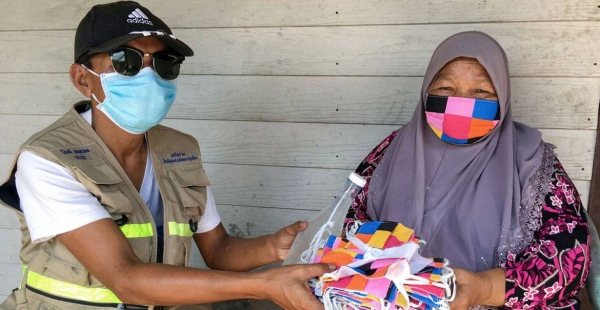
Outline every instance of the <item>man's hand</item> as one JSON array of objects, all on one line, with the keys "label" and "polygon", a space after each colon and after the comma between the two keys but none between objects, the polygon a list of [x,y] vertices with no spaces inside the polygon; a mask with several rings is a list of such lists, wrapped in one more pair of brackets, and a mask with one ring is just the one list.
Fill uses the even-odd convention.
[{"label": "man's hand", "polygon": [[297,221],[297,222],[282,228],[272,235],[270,239],[270,244],[277,258],[277,259],[281,261],[285,259],[291,247],[296,236],[299,232],[303,231],[307,228],[308,224],[306,221]]},{"label": "man's hand", "polygon": [[505,284],[505,279],[504,270],[498,268],[489,270],[477,273],[461,269],[454,269],[457,284],[455,300],[450,303],[450,310],[466,310],[471,307],[479,305],[494,306],[501,306],[504,304]]},{"label": "man's hand", "polygon": [[306,280],[322,275],[335,269],[335,265],[317,264],[309,264],[307,265],[292,265],[271,269],[261,273],[261,275],[266,284],[265,297],[271,300],[281,307],[287,310],[297,309],[300,310],[321,310],[325,308],[311,292]]},{"label": "man's hand", "polygon": [[271,263],[284,260],[288,253],[298,232],[305,230],[309,224],[304,221],[298,221],[298,222],[282,228],[273,234],[250,238],[241,238],[229,236],[222,223],[210,231],[198,234],[194,234],[194,239],[207,265],[212,269],[232,271],[247,271]]}]

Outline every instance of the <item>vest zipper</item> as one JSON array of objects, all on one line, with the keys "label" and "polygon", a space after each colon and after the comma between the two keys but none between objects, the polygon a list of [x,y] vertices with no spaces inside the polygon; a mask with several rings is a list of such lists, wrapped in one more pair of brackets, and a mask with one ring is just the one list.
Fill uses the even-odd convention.
[{"label": "vest zipper", "polygon": [[[153,230],[153,237],[151,238],[149,248],[150,252],[149,256],[150,262],[156,262],[157,240],[157,235],[156,226],[152,216],[145,204],[139,193],[129,178],[124,178],[123,181],[132,193],[137,202],[137,204],[141,209],[141,214],[145,217],[145,221],[152,224]],[[103,154],[103,159],[111,166],[115,169],[120,176],[127,176],[124,170],[120,165],[113,154],[91,126],[83,126],[92,139]],[[83,124],[88,124],[79,114],[77,111],[72,108],[71,113],[75,114],[76,121]],[[144,136],[147,142],[147,135]]]},{"label": "vest zipper", "polygon": [[[167,264],[171,263],[166,260],[167,254],[167,244],[170,244],[168,236],[169,236],[169,231],[168,220],[172,215],[166,213],[171,212],[170,208],[166,208],[165,200],[163,196],[164,190],[161,178],[157,177],[160,175],[156,172],[160,167],[155,159],[154,151],[152,150],[149,136],[148,131],[145,136],[147,147],[150,156],[149,156],[153,166],[153,170],[156,181],[158,185],[160,196],[161,201],[163,206],[163,241],[162,248],[163,246],[162,256],[162,260],[161,260],[163,264]],[[155,261],[158,261],[158,257],[156,257]]]},{"label": "vest zipper", "polygon": [[124,305],[115,303],[100,303],[90,302],[72,299],[53,295],[34,288],[26,284],[26,289],[43,296],[53,299],[65,302],[95,307],[112,308],[123,309]]}]

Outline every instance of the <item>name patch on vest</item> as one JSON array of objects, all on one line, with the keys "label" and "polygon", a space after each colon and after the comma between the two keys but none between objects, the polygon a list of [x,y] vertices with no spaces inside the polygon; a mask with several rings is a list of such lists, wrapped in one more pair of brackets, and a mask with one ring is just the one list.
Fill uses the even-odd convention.
[{"label": "name patch on vest", "polygon": [[168,164],[189,163],[196,162],[200,161],[200,156],[194,151],[174,151],[176,152],[163,153],[159,155],[160,159],[163,164]]},{"label": "name patch on vest", "polygon": [[97,150],[94,144],[88,144],[86,145],[55,149],[52,151],[58,158],[62,163],[69,163],[75,161],[80,161],[95,160],[100,158]]}]

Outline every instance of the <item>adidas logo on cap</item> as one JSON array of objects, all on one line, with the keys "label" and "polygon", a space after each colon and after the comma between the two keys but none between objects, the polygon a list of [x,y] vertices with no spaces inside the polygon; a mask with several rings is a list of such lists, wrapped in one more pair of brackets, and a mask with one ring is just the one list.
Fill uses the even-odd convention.
[{"label": "adidas logo on cap", "polygon": [[153,24],[143,12],[138,8],[135,10],[130,14],[128,16],[127,22],[130,23],[140,23],[147,24],[151,26],[153,25]]}]

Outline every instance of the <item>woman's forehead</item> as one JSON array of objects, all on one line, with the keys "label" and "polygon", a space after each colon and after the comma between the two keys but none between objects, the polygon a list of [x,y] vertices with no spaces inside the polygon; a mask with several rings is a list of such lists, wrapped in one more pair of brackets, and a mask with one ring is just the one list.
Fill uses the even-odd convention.
[{"label": "woman's forehead", "polygon": [[489,75],[487,71],[483,66],[477,59],[464,57],[459,57],[452,60],[447,63],[440,69],[436,75],[436,79],[441,76],[447,75],[464,74],[467,70],[470,71],[470,74],[476,74],[484,76],[489,79]]},{"label": "woman's forehead", "polygon": [[473,58],[462,57],[458,57],[450,61],[443,66],[440,70],[440,72],[446,69],[454,69],[459,67],[468,66],[468,67],[480,69],[485,70],[485,69],[477,59]]}]

